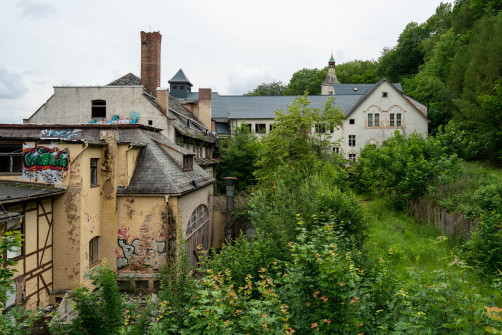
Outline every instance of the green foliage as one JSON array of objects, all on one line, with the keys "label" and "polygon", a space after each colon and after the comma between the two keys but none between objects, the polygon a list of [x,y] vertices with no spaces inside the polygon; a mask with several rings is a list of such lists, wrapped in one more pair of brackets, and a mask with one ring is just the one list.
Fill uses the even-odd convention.
[{"label": "green foliage", "polygon": [[286,113],[278,109],[276,112],[275,124],[273,129],[263,141],[263,148],[258,163],[259,170],[254,173],[258,179],[265,180],[272,180],[274,176],[281,173],[285,166],[294,167],[299,175],[308,174],[312,169],[316,154],[323,155],[327,150],[330,140],[331,134],[327,133],[314,133],[315,126],[321,125],[326,129],[336,129],[340,126],[343,115],[338,107],[334,106],[334,99],[328,99],[323,109],[311,107],[307,95],[296,97]]},{"label": "green foliage", "polygon": [[459,159],[456,155],[449,152],[441,145],[440,141],[432,137],[425,139],[415,132],[406,138],[396,131],[393,137],[383,142],[379,148],[368,144],[361,152],[357,165],[359,187],[374,192],[389,195],[396,205],[402,206],[406,200],[416,198],[425,194],[429,185],[450,180],[460,168]]},{"label": "green foliage", "polygon": [[[493,211],[491,212],[484,212],[477,221],[477,225],[472,234],[472,238],[466,246],[466,256],[471,262],[479,267],[488,275],[493,275],[502,272],[502,213]],[[498,199],[500,202],[500,193]]]},{"label": "green foliage", "polygon": [[[255,184],[254,172],[256,169],[255,165],[262,148],[262,142],[251,132],[246,124],[242,124],[241,126],[236,128],[234,133],[230,139],[221,140],[220,152],[221,162],[217,168],[217,174],[220,178],[227,177],[236,177],[238,180],[236,184],[237,190],[244,190]],[[223,181],[219,186],[224,189]]]},{"label": "green foliage", "polygon": [[54,325],[51,329],[51,333],[92,334],[117,334],[122,328],[124,320],[123,315],[123,307],[120,293],[118,287],[116,274],[106,263],[93,269],[88,275],[96,289],[92,293],[86,286],[79,286],[73,290],[71,298],[75,301],[75,309],[79,315],[74,319],[70,325]]},{"label": "green foliage", "polygon": [[321,92],[321,85],[327,75],[327,68],[320,70],[316,68],[312,69],[307,69],[305,68],[294,73],[291,78],[286,90],[282,93],[285,95],[303,95],[307,92],[312,95],[319,95]]},{"label": "green foliage", "polygon": [[374,61],[366,60],[367,61],[359,60],[355,60],[344,63],[336,65],[336,73],[338,80],[342,83],[373,83],[377,82],[380,78],[377,73],[377,69],[378,63]]},{"label": "green foliage", "polygon": [[243,95],[252,96],[268,96],[283,95],[287,88],[286,84],[285,86],[281,81],[274,81],[270,83],[263,83],[257,86],[256,88]]}]

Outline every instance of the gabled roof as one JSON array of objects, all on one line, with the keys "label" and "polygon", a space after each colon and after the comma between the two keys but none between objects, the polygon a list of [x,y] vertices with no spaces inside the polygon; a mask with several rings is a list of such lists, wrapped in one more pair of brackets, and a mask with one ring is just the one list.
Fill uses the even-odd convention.
[{"label": "gabled roof", "polygon": [[188,79],[182,70],[181,68],[174,76],[172,79],[167,82],[170,83],[179,83],[188,84],[189,86],[193,86]]},{"label": "gabled roof", "polygon": [[[376,84],[335,84],[334,86],[335,96],[344,95],[363,95],[370,90],[376,86]],[[395,83],[391,84],[394,85],[398,90],[402,92],[402,87],[400,83]]]},{"label": "gabled roof", "polygon": [[129,73],[117,79],[106,85],[107,86],[138,86],[142,85],[141,80],[140,78],[135,75],[131,73]]}]

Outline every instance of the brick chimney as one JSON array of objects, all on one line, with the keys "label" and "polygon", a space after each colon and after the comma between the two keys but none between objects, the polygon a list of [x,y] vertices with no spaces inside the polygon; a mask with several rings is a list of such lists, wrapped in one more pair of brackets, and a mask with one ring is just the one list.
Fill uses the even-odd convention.
[{"label": "brick chimney", "polygon": [[202,123],[210,130],[212,129],[211,120],[211,98],[212,90],[209,88],[200,88],[198,96],[198,114],[197,116]]},{"label": "brick chimney", "polygon": [[156,97],[156,89],[160,86],[161,54],[161,36],[160,32],[154,32],[148,33],[141,30],[141,82],[147,92]]}]

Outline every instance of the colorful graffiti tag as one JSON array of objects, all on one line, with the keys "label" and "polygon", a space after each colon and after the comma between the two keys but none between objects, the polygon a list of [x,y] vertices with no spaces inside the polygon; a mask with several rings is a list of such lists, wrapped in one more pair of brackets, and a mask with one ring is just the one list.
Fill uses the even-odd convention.
[{"label": "colorful graffiti tag", "polygon": [[78,135],[82,130],[80,129],[64,129],[60,130],[50,129],[46,129],[41,131],[41,137],[60,138],[66,138],[70,139]]},{"label": "colorful graffiti tag", "polygon": [[130,111],[129,116],[129,118],[123,118],[118,115],[113,115],[111,119],[107,120],[108,119],[102,119],[92,120],[87,123],[92,124],[134,124],[138,123],[141,116],[138,112],[132,111]]},{"label": "colorful graffiti tag", "polygon": [[123,227],[118,230],[118,246],[121,248],[116,250],[117,262],[117,268],[120,270],[127,268],[152,268],[156,270],[160,269],[166,257],[166,242],[156,240],[146,232],[147,228],[144,226],[140,230],[141,238],[135,238],[130,242],[128,242],[129,236],[127,227]]},{"label": "colorful graffiti tag", "polygon": [[57,147],[41,147],[37,148],[27,147],[23,149],[23,177],[26,179],[40,179],[47,183],[52,184],[61,182],[64,177],[64,173],[69,169],[70,158],[68,149],[61,150]]}]

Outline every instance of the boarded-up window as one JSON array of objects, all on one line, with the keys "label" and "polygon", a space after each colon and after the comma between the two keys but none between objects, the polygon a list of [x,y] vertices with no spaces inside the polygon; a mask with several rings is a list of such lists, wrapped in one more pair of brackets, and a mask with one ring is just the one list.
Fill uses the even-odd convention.
[{"label": "boarded-up window", "polygon": [[210,224],[208,208],[204,205],[200,205],[193,211],[186,228],[185,234],[186,244],[187,250],[191,258],[194,265],[196,265],[200,255],[202,251],[207,251],[209,248],[210,229]]}]

